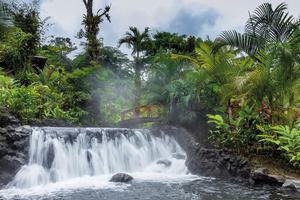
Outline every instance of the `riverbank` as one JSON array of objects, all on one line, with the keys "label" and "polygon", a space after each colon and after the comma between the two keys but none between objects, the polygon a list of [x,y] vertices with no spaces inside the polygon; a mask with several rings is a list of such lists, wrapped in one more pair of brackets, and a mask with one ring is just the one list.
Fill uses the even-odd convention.
[{"label": "riverbank", "polygon": [[[232,151],[225,149],[219,149],[213,148],[208,145],[202,145],[199,141],[199,133],[197,138],[194,133],[183,128],[166,125],[162,125],[158,126],[155,126],[150,129],[151,134],[160,138],[162,133],[175,137],[176,141],[180,144],[187,154],[186,165],[190,172],[201,176],[216,177],[216,178],[242,180],[251,183],[256,178],[253,178],[253,173],[257,169],[267,169],[268,175],[260,174],[264,177],[257,179],[258,183],[264,183],[265,179],[269,179],[269,175],[278,177],[278,179],[272,180],[272,185],[274,181],[281,186],[286,182],[280,179],[289,180],[300,180],[300,171],[292,168],[281,159],[273,160],[272,157],[267,156],[249,155],[239,155]],[[28,161],[29,137],[31,133],[31,126],[21,126],[19,120],[9,113],[7,109],[1,113],[1,129],[0,154],[1,172],[1,180],[2,184],[7,184],[21,167],[23,165]],[[71,134],[73,138],[78,135]],[[203,134],[208,134],[204,132]]]},{"label": "riverbank", "polygon": [[245,157],[250,161],[252,167],[255,168],[265,168],[269,169],[270,173],[275,174],[288,178],[300,179],[300,169],[298,169],[288,164],[285,160],[281,158],[277,158],[271,157],[267,155],[249,155]]}]

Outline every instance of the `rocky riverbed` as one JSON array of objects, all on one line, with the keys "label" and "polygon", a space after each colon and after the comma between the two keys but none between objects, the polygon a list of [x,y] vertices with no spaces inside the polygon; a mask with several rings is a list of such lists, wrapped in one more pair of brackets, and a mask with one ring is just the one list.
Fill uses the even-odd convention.
[{"label": "rocky riverbed", "polygon": [[[288,178],[281,176],[270,174],[266,168],[253,169],[247,159],[236,155],[231,151],[224,149],[219,149],[205,148],[197,142],[193,136],[189,132],[182,128],[178,128],[171,126],[156,126],[150,129],[151,134],[158,136],[162,134],[166,134],[175,138],[187,154],[187,158],[182,155],[176,155],[176,158],[181,159],[186,159],[186,166],[191,173],[202,176],[218,178],[224,180],[231,180],[239,182],[246,182],[250,185],[267,185],[281,187],[293,192],[299,192],[300,185],[300,181],[296,180],[291,177]],[[21,126],[20,121],[15,117],[5,108],[0,108],[0,186],[3,186],[10,182],[21,167],[28,162],[29,139],[33,129],[29,126]],[[157,163],[166,166],[170,165],[169,160],[161,160]]]}]

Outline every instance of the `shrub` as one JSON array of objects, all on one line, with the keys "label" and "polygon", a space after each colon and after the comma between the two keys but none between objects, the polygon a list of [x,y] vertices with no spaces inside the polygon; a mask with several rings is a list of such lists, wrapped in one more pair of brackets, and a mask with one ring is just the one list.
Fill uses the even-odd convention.
[{"label": "shrub", "polygon": [[0,65],[7,71],[11,72],[15,72],[26,67],[30,55],[28,53],[28,46],[27,44],[30,39],[32,35],[28,33],[24,33],[21,29],[17,28],[14,28],[9,31],[4,39],[0,44]]},{"label": "shrub", "polygon": [[284,156],[288,159],[291,164],[295,166],[300,167],[300,124],[298,124],[298,125],[292,128],[286,125],[287,126],[280,125],[268,127],[258,126],[257,127],[263,134],[258,135],[259,141],[260,142],[265,143],[265,144],[274,146],[278,149],[277,150],[281,151]]},{"label": "shrub", "polygon": [[21,118],[24,122],[28,122],[35,119],[41,119],[50,118],[61,119],[66,120],[72,122],[78,122],[79,117],[85,113],[82,110],[76,107],[73,107],[68,109],[64,109],[63,106],[65,102],[65,98],[64,94],[46,85],[43,85],[37,82],[31,84],[27,86],[14,83],[12,79],[4,75],[0,75],[0,104],[7,107],[14,113]]},{"label": "shrub", "polygon": [[[259,133],[255,126],[261,121],[260,116],[253,111],[253,109],[247,106],[244,106],[240,108],[236,117],[230,117],[225,118],[220,115],[214,115],[208,114],[208,123],[212,124],[213,126],[210,131],[210,139],[214,144],[218,146],[231,148],[238,151],[245,150],[250,150],[257,141],[256,135]],[[245,149],[246,146],[249,149]]]}]

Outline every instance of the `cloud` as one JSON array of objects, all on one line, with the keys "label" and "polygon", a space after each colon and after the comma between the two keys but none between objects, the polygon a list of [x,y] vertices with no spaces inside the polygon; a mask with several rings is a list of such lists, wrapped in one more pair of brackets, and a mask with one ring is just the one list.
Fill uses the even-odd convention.
[{"label": "cloud", "polygon": [[[189,9],[185,8],[186,9],[181,9],[177,14],[169,23],[167,30],[171,32],[176,32],[180,34],[192,35],[197,36],[202,32],[204,27],[210,26],[214,26],[219,15],[215,10],[211,9],[195,14],[191,14]],[[161,27],[162,31],[165,27]]]},{"label": "cloud", "polygon": [[42,17],[45,17],[50,16],[51,18],[51,22],[53,22],[55,27],[53,27],[62,31],[59,32],[70,34],[70,33],[74,33],[77,31],[81,24],[82,18],[84,11],[84,5],[81,1],[77,0],[45,0],[41,2],[40,10]]}]

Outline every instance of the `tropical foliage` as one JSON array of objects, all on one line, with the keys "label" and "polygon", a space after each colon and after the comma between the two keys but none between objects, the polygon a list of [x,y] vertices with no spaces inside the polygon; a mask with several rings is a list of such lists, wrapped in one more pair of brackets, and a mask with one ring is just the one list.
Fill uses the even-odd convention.
[{"label": "tropical foliage", "polygon": [[288,126],[276,125],[278,126],[264,127],[258,126],[258,129],[262,131],[263,134],[257,135],[260,139],[260,141],[269,145],[274,145],[279,151],[283,152],[283,155],[295,166],[296,166],[300,167],[300,124],[295,125],[297,126],[291,128]]},{"label": "tropical foliage", "polygon": [[258,50],[265,48],[269,43],[286,42],[293,34],[299,25],[299,21],[296,21],[293,16],[289,15],[287,11],[287,4],[283,3],[279,4],[274,10],[271,3],[265,3],[257,7],[257,9],[250,15],[245,27],[245,33],[242,34],[235,31],[226,31],[221,34],[216,43],[215,50],[223,46],[228,45],[236,47],[252,56],[256,54]]},{"label": "tropical foliage", "polygon": [[134,56],[134,75],[135,91],[134,96],[135,94],[135,101],[134,105],[139,105],[141,96],[142,82],[142,70],[144,69],[145,65],[143,55],[142,55],[145,50],[150,39],[149,30],[149,28],[145,28],[144,32],[140,32],[136,27],[129,27],[130,32],[126,32],[124,37],[119,40],[119,46],[123,45],[121,44],[126,44],[128,48],[132,48],[132,56]]},{"label": "tropical foliage", "polygon": [[[79,36],[86,39],[84,49],[76,56],[74,52],[77,48],[70,38],[52,36],[43,41],[47,21],[39,17],[38,9],[34,6],[0,3],[0,105],[5,106],[21,118],[24,123],[51,118],[65,120],[79,125],[92,126],[116,126],[121,119],[120,112],[145,104],[162,108],[159,117],[169,124],[186,126],[202,123],[204,117],[210,127],[209,140],[214,146],[230,148],[242,154],[273,152],[278,152],[294,166],[299,167],[300,67],[300,31],[299,22],[287,10],[287,5],[283,3],[274,8],[270,3],[264,3],[250,14],[243,33],[232,31],[225,31],[214,41],[176,33],[162,32],[151,33],[149,27],[142,30],[131,26],[118,43],[126,46],[133,51],[129,57],[116,47],[105,46],[103,41],[98,38],[101,23],[106,19],[110,21],[110,6],[93,13],[93,0],[83,0],[87,12],[83,19],[84,31],[79,31]],[[48,62],[37,64],[33,57]]]},{"label": "tropical foliage", "polygon": [[[272,4],[262,4],[251,14],[246,26],[244,34],[240,34],[235,31],[224,32],[214,41],[198,41],[194,53],[190,54],[186,53],[172,54],[171,58],[181,61],[188,61],[194,65],[194,70],[187,73],[188,75],[176,79],[189,85],[188,91],[179,86],[174,94],[179,94],[178,101],[187,102],[182,97],[193,97],[189,103],[190,113],[213,113],[208,115],[210,126],[210,141],[217,146],[231,148],[236,151],[246,153],[257,152],[257,149],[269,149],[264,140],[259,140],[260,130],[256,127],[263,126],[275,126],[285,124],[290,127],[299,123],[300,77],[299,54],[300,50],[299,31],[299,24],[293,17],[288,14],[286,4],[281,4],[272,10]],[[291,143],[286,140],[277,144],[281,152],[295,165],[298,154]],[[293,129],[277,139],[281,140],[288,135],[291,141],[295,141],[297,130]],[[287,148],[284,146],[288,143],[292,145],[290,152],[286,152]],[[177,71],[184,72],[187,68],[182,68]],[[178,85],[175,81],[172,86]],[[189,110],[183,106],[185,110]]]}]

